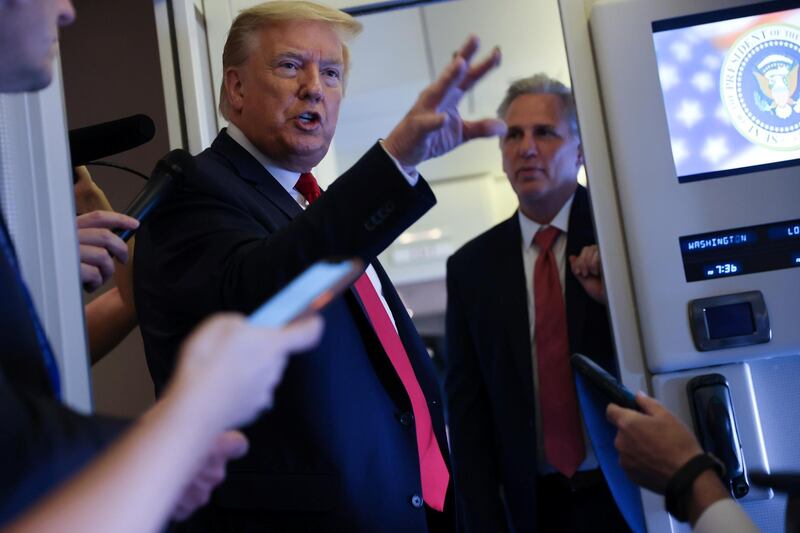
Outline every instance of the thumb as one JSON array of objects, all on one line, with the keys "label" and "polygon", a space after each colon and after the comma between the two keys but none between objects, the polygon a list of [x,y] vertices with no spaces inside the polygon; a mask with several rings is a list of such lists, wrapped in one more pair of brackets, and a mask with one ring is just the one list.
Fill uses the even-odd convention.
[{"label": "thumb", "polygon": [[464,140],[469,140],[480,137],[488,137],[505,135],[507,128],[504,122],[498,119],[483,119],[485,120],[473,121],[463,121],[463,128],[462,132]]},{"label": "thumb", "polygon": [[225,461],[243,457],[247,452],[249,448],[249,443],[244,434],[239,431],[232,430],[221,434],[217,439],[216,446],[216,451],[219,457]]}]

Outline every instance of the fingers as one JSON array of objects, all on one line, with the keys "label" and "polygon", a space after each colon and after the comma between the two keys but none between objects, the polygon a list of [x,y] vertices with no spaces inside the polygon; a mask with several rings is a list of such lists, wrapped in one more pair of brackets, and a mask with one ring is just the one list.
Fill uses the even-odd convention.
[{"label": "fingers", "polygon": [[112,258],[104,248],[84,245],[79,246],[81,281],[87,288],[87,290],[92,291],[98,288],[113,275],[115,267]]},{"label": "fingers", "polygon": [[103,276],[98,267],[82,263],[80,265],[80,279],[84,289],[88,292],[92,292],[102,286],[104,282]]},{"label": "fingers", "polygon": [[474,35],[470,35],[462,46],[454,55],[454,57],[460,57],[464,59],[468,63],[480,45],[480,41],[478,37]]},{"label": "fingers", "polygon": [[78,229],[85,228],[128,229],[135,229],[139,227],[139,222],[133,218],[123,214],[111,211],[98,211],[100,210],[77,216],[77,225]]},{"label": "fingers", "polygon": [[589,276],[600,277],[602,270],[599,253],[598,245],[591,245],[583,248],[578,256],[569,256],[570,264],[573,274],[578,277],[585,277]]},{"label": "fingers", "polygon": [[479,45],[479,39],[474,35],[469,37],[463,46],[454,56],[452,61],[431,88],[425,103],[430,107],[438,107],[454,89],[460,90],[462,94],[469,90],[491,70],[500,64],[501,56],[499,48],[495,47],[486,59],[475,65],[467,68]]},{"label": "fingers", "polygon": [[77,234],[79,245],[97,248],[107,251],[108,255],[112,256],[124,264],[127,260],[128,256],[128,246],[121,238],[107,229],[97,228],[83,228],[78,230]]},{"label": "fingers", "polygon": [[186,519],[197,509],[207,503],[213,490],[224,480],[226,472],[226,465],[229,460],[240,458],[247,453],[249,445],[247,438],[240,431],[227,431],[217,437],[207,460],[186,488],[172,515],[173,519],[179,521]]},{"label": "fingers", "polygon": [[128,246],[124,241],[107,229],[92,227],[79,228],[77,234],[79,245],[80,267],[81,281],[87,291],[91,292],[98,288],[114,274],[115,267],[113,259],[115,258],[123,264],[128,260]]},{"label": "fingers", "polygon": [[613,425],[619,429],[619,421],[624,413],[624,409],[620,406],[614,403],[609,403],[606,410],[606,419]]},{"label": "fingers", "polygon": [[437,109],[448,93],[455,89],[460,85],[467,73],[467,64],[462,56],[457,55],[435,82],[422,94],[422,102],[427,109]]},{"label": "fingers", "polygon": [[613,403],[609,403],[606,410],[606,417],[609,422],[619,429],[622,429],[630,423],[643,415],[634,410],[625,408]]},{"label": "fingers", "polygon": [[501,58],[501,53],[499,48],[495,47],[487,58],[478,64],[470,68],[467,73],[463,82],[461,83],[460,88],[462,91],[467,92],[491,70],[500,64]]}]

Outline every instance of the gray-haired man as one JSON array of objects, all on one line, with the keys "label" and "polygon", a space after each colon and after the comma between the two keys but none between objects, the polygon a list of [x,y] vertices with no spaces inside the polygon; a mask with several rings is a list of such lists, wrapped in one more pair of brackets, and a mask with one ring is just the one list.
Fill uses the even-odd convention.
[{"label": "gray-haired man", "polygon": [[574,101],[570,89],[540,73],[512,84],[497,113],[507,124],[507,132],[500,140],[505,174],[520,203],[517,213],[459,249],[448,262],[447,349],[446,389],[459,522],[465,531],[500,531],[509,528],[518,531],[620,531],[626,527],[612,499],[584,433],[569,362],[570,352],[585,352],[609,370],[615,367],[587,191],[576,182],[583,160]]}]

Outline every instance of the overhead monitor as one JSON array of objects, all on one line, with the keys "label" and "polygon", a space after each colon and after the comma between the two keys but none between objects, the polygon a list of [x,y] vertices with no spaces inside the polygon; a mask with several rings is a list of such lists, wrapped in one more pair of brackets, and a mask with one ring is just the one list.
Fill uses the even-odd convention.
[{"label": "overhead monitor", "polygon": [[797,81],[800,68],[800,10],[797,2],[770,2],[651,22],[661,90],[666,115],[676,177],[681,183],[747,173],[800,164],[800,88]]}]

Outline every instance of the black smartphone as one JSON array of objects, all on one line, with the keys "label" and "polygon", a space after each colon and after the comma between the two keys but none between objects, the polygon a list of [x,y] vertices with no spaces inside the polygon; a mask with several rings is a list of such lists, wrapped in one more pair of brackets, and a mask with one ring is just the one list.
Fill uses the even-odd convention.
[{"label": "black smartphone", "polygon": [[274,327],[280,327],[320,310],[357,279],[364,271],[364,263],[358,259],[349,259],[341,261],[321,261],[313,264],[272,297],[249,316],[249,322],[254,325]]},{"label": "black smartphone", "polygon": [[613,376],[585,355],[578,353],[574,353],[571,358],[571,362],[574,369],[582,375],[611,402],[626,408],[641,411],[632,392],[623,385]]},{"label": "black smartphone", "polygon": [[726,467],[724,479],[729,485],[730,492],[736,498],[741,498],[749,492],[749,482],[747,475],[728,382],[723,375],[715,373],[695,377],[687,383],[687,392],[690,404],[694,429],[700,443],[704,450],[720,459]]}]

